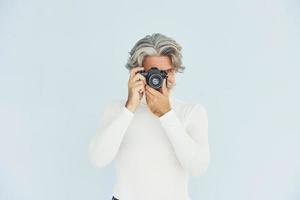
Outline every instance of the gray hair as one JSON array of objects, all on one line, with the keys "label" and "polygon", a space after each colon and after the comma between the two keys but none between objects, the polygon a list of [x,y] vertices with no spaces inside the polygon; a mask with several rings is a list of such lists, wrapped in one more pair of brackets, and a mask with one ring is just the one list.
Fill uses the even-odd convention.
[{"label": "gray hair", "polygon": [[175,69],[175,72],[180,72],[181,74],[184,70],[186,66],[182,66],[182,56],[181,52],[182,48],[175,40],[160,33],[154,33],[151,35],[147,35],[143,38],[137,41],[133,48],[132,49],[129,53],[129,57],[125,66],[129,70],[135,67],[143,66],[142,65],[145,56],[168,56],[171,60],[172,64]]}]

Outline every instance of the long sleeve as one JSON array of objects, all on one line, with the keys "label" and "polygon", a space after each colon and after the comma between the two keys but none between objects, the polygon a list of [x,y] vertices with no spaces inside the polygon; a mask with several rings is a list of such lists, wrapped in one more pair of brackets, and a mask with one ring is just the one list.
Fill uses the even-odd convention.
[{"label": "long sleeve", "polygon": [[195,104],[187,118],[186,127],[184,127],[183,123],[179,119],[175,113],[173,109],[163,115],[159,117],[160,122],[166,133],[174,149],[177,158],[183,167],[193,176],[197,176],[204,173],[207,169],[210,161],[209,145],[208,140],[208,124],[207,113],[204,107],[200,104]]},{"label": "long sleeve", "polygon": [[117,104],[113,104],[105,108],[103,113],[101,116],[100,124],[95,135],[91,140],[89,144],[89,152],[91,161],[93,165],[100,168],[105,166],[109,164],[113,160],[117,154],[124,135],[134,115],[134,113],[129,110],[123,105],[118,102]]}]

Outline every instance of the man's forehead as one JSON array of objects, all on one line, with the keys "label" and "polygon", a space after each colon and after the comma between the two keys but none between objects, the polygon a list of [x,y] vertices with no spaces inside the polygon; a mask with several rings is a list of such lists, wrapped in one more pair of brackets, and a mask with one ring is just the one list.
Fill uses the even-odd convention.
[{"label": "man's forehead", "polygon": [[174,68],[171,66],[165,66],[151,65],[153,66],[149,66],[149,68],[145,70],[147,71],[151,69],[152,67],[156,67],[160,70],[166,71]]},{"label": "man's forehead", "polygon": [[169,57],[165,56],[146,56],[144,61],[144,65],[145,64],[147,68],[150,68],[154,66],[160,69],[161,70],[168,70],[173,68],[171,64],[171,61]]},{"label": "man's forehead", "polygon": [[161,70],[169,70],[173,68],[172,66],[167,65],[165,66],[157,67]]}]

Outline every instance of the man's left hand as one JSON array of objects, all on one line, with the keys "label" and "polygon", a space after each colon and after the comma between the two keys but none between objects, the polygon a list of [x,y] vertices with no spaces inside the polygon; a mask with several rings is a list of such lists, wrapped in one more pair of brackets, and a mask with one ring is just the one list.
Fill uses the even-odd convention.
[{"label": "man's left hand", "polygon": [[166,86],[166,79],[164,79],[162,87],[159,92],[153,88],[148,85],[146,85],[146,89],[145,91],[147,104],[151,112],[158,117],[159,117],[171,110],[171,107],[169,99],[169,92]]}]

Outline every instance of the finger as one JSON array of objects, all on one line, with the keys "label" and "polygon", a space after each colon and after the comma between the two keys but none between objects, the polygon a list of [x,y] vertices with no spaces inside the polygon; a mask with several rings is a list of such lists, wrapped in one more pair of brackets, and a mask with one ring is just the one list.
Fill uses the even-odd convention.
[{"label": "finger", "polygon": [[138,88],[139,93],[144,93],[145,90],[143,86]]},{"label": "finger", "polygon": [[137,91],[141,90],[145,91],[145,88],[143,83],[136,83],[136,85],[134,85],[134,90],[139,90]]},{"label": "finger", "polygon": [[137,85],[136,87],[135,85],[135,90],[139,92],[140,92],[140,93],[145,91],[144,86],[145,85]]},{"label": "finger", "polygon": [[145,91],[147,96],[150,96],[148,97],[152,98],[156,96],[154,95],[150,92],[148,92],[150,91],[146,89]]},{"label": "finger", "polygon": [[146,94],[145,92],[145,98],[148,106],[150,106],[150,102],[149,98]]},{"label": "finger", "polygon": [[153,96],[150,92],[146,90],[145,92],[147,103],[150,103],[154,101],[155,96]]},{"label": "finger", "polygon": [[144,88],[145,87],[143,82],[139,81],[140,82],[135,82],[133,86],[136,87],[143,87]]},{"label": "finger", "polygon": [[146,91],[146,96],[147,100],[150,104],[153,103],[155,104],[158,100],[160,98],[158,98],[150,93]]},{"label": "finger", "polygon": [[144,94],[142,93],[144,93],[144,89],[140,89],[139,92],[140,93]]},{"label": "finger", "polygon": [[146,84],[142,81],[144,80],[138,80],[134,82],[129,83],[134,86],[138,85],[142,85],[144,88]]},{"label": "finger", "polygon": [[146,91],[147,90],[152,94],[156,96],[159,95],[161,95],[161,93],[148,85],[146,85],[145,89],[146,87]]},{"label": "finger", "polygon": [[168,91],[166,85],[166,81],[168,80],[164,79],[163,84],[161,89],[162,93],[162,94],[167,95],[168,95]]},{"label": "finger", "polygon": [[131,78],[135,75],[136,75],[137,72],[142,70],[145,68],[143,67],[139,66],[141,67],[135,67],[130,70],[130,78]]},{"label": "finger", "polygon": [[132,81],[135,82],[140,80],[144,82],[146,85],[146,78],[142,75],[138,73],[133,77],[132,76]]}]

